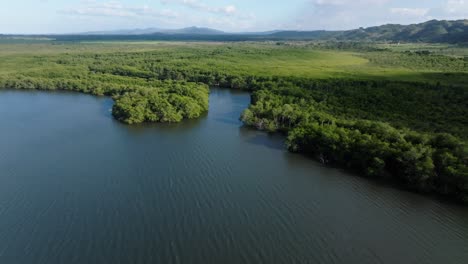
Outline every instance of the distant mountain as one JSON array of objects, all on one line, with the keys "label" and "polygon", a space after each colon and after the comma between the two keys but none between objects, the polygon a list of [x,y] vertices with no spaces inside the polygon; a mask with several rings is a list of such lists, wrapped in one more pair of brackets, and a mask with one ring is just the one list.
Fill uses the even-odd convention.
[{"label": "distant mountain", "polygon": [[337,39],[352,40],[359,40],[364,39],[368,40],[381,41],[389,40],[393,41],[416,42],[449,42],[453,43],[460,42],[468,42],[468,20],[444,21],[432,20],[424,23],[408,25],[397,25],[391,24],[375,27],[371,27],[364,29],[360,29],[348,31],[341,34]]},{"label": "distant mountain", "polygon": [[274,41],[301,40],[342,41],[369,41],[412,42],[447,43],[468,44],[468,19],[463,20],[449,21],[444,21],[433,20],[418,24],[406,25],[390,24],[379,26],[343,31],[327,31],[323,30],[311,31],[278,31],[230,33],[209,28],[199,27],[191,27],[179,29],[161,29],[155,28],[109,31],[90,32],[78,34],[56,35],[36,35],[39,37],[49,37],[58,40],[68,41],[93,40],[157,40],[180,41],[261,41],[269,40]]},{"label": "distant mountain", "polygon": [[332,31],[319,30],[315,31],[279,31],[268,35],[270,38],[298,40],[318,40],[335,38],[339,36],[344,31]]},{"label": "distant mountain", "polygon": [[240,35],[248,35],[263,36],[275,34],[281,32],[285,31],[283,30],[270,30],[272,31],[255,32],[245,32],[233,33],[231,34]]},{"label": "distant mountain", "polygon": [[79,33],[78,35],[145,35],[162,33],[163,34],[182,34],[187,35],[191,34],[196,35],[217,35],[226,34],[225,32],[209,28],[197,27],[186,27],[188,28],[176,29],[163,29],[157,28],[135,29],[124,30],[104,31],[99,31]]},{"label": "distant mountain", "polygon": [[284,31],[269,35],[269,37],[274,37],[280,39],[324,40],[357,41],[366,41],[421,42],[461,43],[468,43],[468,20],[447,21],[443,21],[433,20],[418,24],[407,25],[389,24],[380,26],[344,31]]},{"label": "distant mountain", "polygon": [[145,29],[132,29],[124,30],[104,31],[96,31],[88,32],[78,33],[78,35],[140,35],[151,34],[155,32],[160,32],[161,30],[162,29],[152,28],[147,28]]},{"label": "distant mountain", "polygon": [[182,34],[207,35],[218,35],[229,34],[227,33],[222,31],[209,28],[199,27],[190,27],[186,28],[173,30],[167,30],[158,32],[154,32],[154,33],[158,33],[177,34]]}]

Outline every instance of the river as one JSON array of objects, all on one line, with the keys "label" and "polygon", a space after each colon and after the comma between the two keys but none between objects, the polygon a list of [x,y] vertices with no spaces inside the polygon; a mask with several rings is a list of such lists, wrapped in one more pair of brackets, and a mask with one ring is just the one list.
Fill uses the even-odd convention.
[{"label": "river", "polygon": [[289,153],[284,148],[283,138],[244,128],[238,119],[241,112],[248,106],[250,99],[247,93],[212,89],[209,113],[201,118],[180,123],[128,126],[113,120],[111,115],[112,99],[72,93],[21,91],[0,91],[0,262],[9,264],[136,263],[356,263],[468,263],[468,208],[412,193],[323,166],[303,156]]}]

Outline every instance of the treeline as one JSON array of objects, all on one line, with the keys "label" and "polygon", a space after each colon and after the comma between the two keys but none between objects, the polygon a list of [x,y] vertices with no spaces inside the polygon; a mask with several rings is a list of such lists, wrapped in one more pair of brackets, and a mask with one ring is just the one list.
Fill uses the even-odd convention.
[{"label": "treeline", "polygon": [[390,51],[390,49],[384,48],[379,47],[376,43],[370,42],[347,41],[325,41],[323,42],[310,42],[305,46],[316,48],[334,50],[358,51],[363,52],[381,52]]},{"label": "treeline", "polygon": [[385,80],[379,81],[339,80],[310,80],[306,78],[283,78],[264,82],[255,82],[252,87],[256,90],[269,90],[292,101],[300,99],[307,104],[315,105],[330,114],[345,119],[364,119],[388,122],[394,126],[400,128],[406,127],[425,132],[441,132],[450,133],[467,140],[468,133],[468,89],[465,87],[445,86],[434,84],[398,82]]},{"label": "treeline", "polygon": [[418,70],[430,68],[432,70],[441,71],[445,71],[449,70],[453,72],[468,72],[468,64],[463,57],[453,57],[429,53],[429,51],[403,52],[393,52],[389,51],[387,52],[372,52],[364,53],[362,56],[368,59],[373,63],[377,65],[384,65],[388,67],[404,67],[409,69]]},{"label": "treeline", "polygon": [[0,77],[0,89],[24,89],[45,90],[52,91],[57,90],[68,91],[72,91],[96,95],[107,95],[109,96],[116,95],[124,91],[132,91],[143,87],[138,82],[130,84],[119,84],[112,82],[106,82],[105,79],[101,80],[78,79],[68,78],[51,78],[39,77],[17,76],[5,78]]},{"label": "treeline", "polygon": [[64,79],[21,77],[14,78],[0,78],[0,89],[24,89],[47,90],[51,91],[56,90],[81,92],[96,95],[102,95],[113,96],[115,102],[112,112],[114,117],[120,121],[128,124],[132,124],[146,122],[179,122],[185,118],[196,118],[208,110],[209,89],[207,85],[187,82],[165,81],[154,80],[150,81],[146,81],[135,79],[127,79],[118,81],[114,78],[107,76],[103,76],[93,79]]},{"label": "treeline", "polygon": [[157,64],[147,65],[147,69],[140,69],[136,67],[128,66],[102,66],[100,67],[95,65],[90,66],[90,70],[95,73],[108,74],[120,76],[143,78],[149,80],[153,79],[162,80],[182,80],[192,82],[204,83],[210,86],[217,86],[225,88],[252,90],[256,88],[254,86],[256,82],[263,82],[277,78],[259,76],[259,77],[243,75],[236,75],[201,69],[191,69],[157,65]]},{"label": "treeline", "polygon": [[[111,55],[85,55],[78,62],[76,56],[60,58],[58,62],[63,65],[83,64],[83,60],[89,64],[83,73],[56,72],[45,76],[14,76],[10,78],[0,78],[0,87],[53,90],[54,89],[75,91],[92,94],[113,96],[146,88],[161,87],[163,82],[169,81],[202,83],[207,85],[234,89],[259,90],[274,90],[281,94],[288,94],[303,98],[309,98],[321,104],[327,112],[341,118],[357,118],[388,122],[398,128],[407,127],[418,131],[439,133],[444,132],[466,139],[468,138],[468,91],[466,87],[416,82],[403,82],[384,80],[368,80],[334,79],[320,80],[296,76],[292,77],[267,76],[244,73],[238,74],[221,69],[215,70],[195,67],[191,64],[171,65],[152,59],[146,59],[140,54],[115,54]],[[190,53],[182,56],[199,56]]]},{"label": "treeline", "polygon": [[403,183],[409,188],[424,192],[434,192],[453,197],[461,201],[468,202],[468,147],[466,143],[449,134],[435,134],[423,133],[403,128],[398,129],[386,123],[359,119],[343,119],[326,112],[321,104],[310,97],[300,97],[293,95],[280,94],[274,91],[261,90],[254,93],[252,105],[244,112],[241,118],[247,125],[272,132],[280,131],[288,134],[287,145],[290,151],[305,153],[312,156],[324,163],[336,165],[347,168],[370,177],[383,178],[393,178]]}]

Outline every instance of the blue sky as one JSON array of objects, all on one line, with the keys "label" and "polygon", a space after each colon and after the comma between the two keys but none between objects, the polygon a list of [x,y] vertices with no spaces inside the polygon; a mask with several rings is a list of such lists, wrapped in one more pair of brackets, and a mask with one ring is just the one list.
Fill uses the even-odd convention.
[{"label": "blue sky", "polygon": [[280,29],[312,30],[319,29],[337,30],[371,26],[389,23],[409,24],[432,19],[457,19],[468,18],[468,0],[286,0],[173,0],[27,0],[0,0],[0,33],[68,33],[89,31],[157,27],[155,28],[178,28],[190,26],[200,26],[235,32]]}]

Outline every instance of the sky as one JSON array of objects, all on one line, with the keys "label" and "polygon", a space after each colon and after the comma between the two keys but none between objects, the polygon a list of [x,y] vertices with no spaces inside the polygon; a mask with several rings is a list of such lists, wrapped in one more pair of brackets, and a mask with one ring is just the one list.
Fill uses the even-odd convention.
[{"label": "sky", "polygon": [[123,29],[146,28],[155,28],[172,29],[192,26],[207,27],[232,32],[263,31],[280,29],[285,30],[339,30],[380,25],[390,23],[406,24],[417,23],[433,19],[468,19],[468,0],[216,0],[51,0],[0,0],[0,34],[35,34],[68,33]]}]

